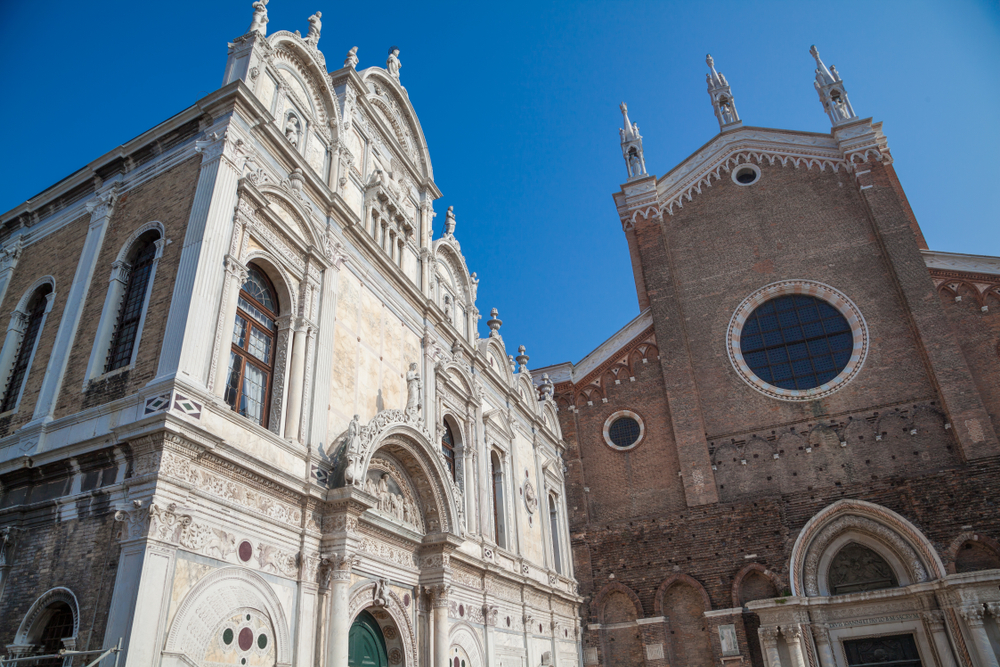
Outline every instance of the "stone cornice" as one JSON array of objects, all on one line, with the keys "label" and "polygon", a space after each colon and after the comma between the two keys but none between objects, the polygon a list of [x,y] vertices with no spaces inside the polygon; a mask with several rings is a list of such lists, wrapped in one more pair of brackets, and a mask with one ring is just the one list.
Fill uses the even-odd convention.
[{"label": "stone cornice", "polygon": [[[928,268],[932,270],[939,270],[943,272],[959,272],[973,274],[978,274],[987,280],[996,280],[1000,273],[1000,257],[985,256],[922,250],[921,253]],[[978,276],[968,276],[973,279]]]}]

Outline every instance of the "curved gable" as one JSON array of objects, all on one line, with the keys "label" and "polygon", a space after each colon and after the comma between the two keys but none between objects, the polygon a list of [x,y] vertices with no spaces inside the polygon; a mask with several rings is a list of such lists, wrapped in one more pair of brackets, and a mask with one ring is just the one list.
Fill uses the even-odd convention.
[{"label": "curved gable", "polygon": [[360,73],[367,87],[366,98],[382,121],[392,129],[394,137],[405,155],[410,160],[416,171],[422,178],[433,180],[433,174],[426,141],[416,113],[402,87],[383,68],[373,67],[364,70]]},{"label": "curved gable", "polygon": [[[320,133],[327,133],[325,138],[330,139],[329,131],[335,132],[340,123],[339,113],[334,93],[329,85],[325,70],[301,39],[289,31],[279,31],[267,38],[273,50],[272,65],[287,87],[286,93],[305,111],[311,112],[313,119],[321,129]],[[284,110],[278,110],[278,114],[282,114]]]}]

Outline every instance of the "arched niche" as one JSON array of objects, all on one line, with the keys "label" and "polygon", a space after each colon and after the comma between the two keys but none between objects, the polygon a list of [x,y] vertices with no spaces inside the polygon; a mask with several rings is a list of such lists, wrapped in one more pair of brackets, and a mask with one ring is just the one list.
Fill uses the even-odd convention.
[{"label": "arched niche", "polygon": [[872,550],[890,566],[900,586],[935,580],[945,575],[945,569],[939,556],[925,536],[909,521],[887,508],[860,500],[841,500],[827,507],[811,519],[800,532],[793,547],[790,565],[790,580],[793,596],[827,596],[832,594],[829,581],[829,571],[835,557],[844,547],[853,542]]},{"label": "arched niche", "polygon": [[245,623],[255,622],[253,632],[256,650],[267,650],[269,646],[260,647],[257,643],[261,634],[268,635],[265,626],[269,626],[273,651],[274,667],[290,667],[292,660],[291,640],[285,613],[277,596],[263,577],[253,571],[239,567],[225,567],[208,574],[189,591],[180,605],[169,630],[164,651],[164,665],[187,666],[204,664],[208,652],[216,649],[220,643],[225,643],[227,629],[234,630],[235,642],[240,640],[239,632],[245,627],[233,622],[248,616],[252,618]]},{"label": "arched niche", "polygon": [[439,446],[424,429],[399,410],[387,410],[380,413],[367,425],[361,429],[356,475],[352,483],[356,486],[364,486],[372,459],[377,453],[382,452],[398,462],[405,472],[422,504],[424,525],[427,533],[450,532],[461,535],[464,529],[461,517],[461,502],[459,489],[452,481]]}]

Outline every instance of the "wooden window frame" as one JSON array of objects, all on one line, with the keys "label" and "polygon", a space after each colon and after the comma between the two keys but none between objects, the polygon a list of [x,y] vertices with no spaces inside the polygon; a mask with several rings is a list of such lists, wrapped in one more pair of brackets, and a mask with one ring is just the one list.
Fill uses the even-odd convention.
[{"label": "wooden window frame", "polygon": [[[240,368],[235,399],[231,406],[234,411],[264,428],[268,429],[274,382],[276,359],[278,355],[278,335],[277,326],[278,314],[265,306],[247,292],[241,284],[237,299],[237,318],[242,317],[248,324],[243,348],[232,340],[233,330],[230,331],[230,351],[242,360]],[[264,388],[260,423],[247,415],[240,413],[239,407],[244,394],[244,385],[245,373],[248,363],[265,372],[267,378]],[[263,363],[248,350],[252,329],[258,330],[271,340],[269,365]],[[240,297],[259,309],[275,322],[275,331],[269,331],[239,305]],[[270,291],[277,306],[278,303],[277,292],[272,281],[259,266],[252,264],[248,267],[261,275]],[[228,393],[229,379],[227,375],[227,386],[223,393]],[[235,327],[236,319],[231,326]]]}]

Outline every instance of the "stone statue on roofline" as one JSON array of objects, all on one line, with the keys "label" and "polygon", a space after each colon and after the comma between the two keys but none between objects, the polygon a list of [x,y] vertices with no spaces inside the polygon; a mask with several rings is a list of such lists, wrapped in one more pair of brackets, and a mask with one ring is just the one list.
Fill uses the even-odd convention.
[{"label": "stone statue on roofline", "polygon": [[305,42],[315,48],[318,48],[318,42],[320,38],[322,25],[321,18],[322,14],[319,10],[308,19],[310,26],[308,33],[305,38]]},{"label": "stone statue on roofline", "polygon": [[257,0],[252,5],[254,12],[252,21],[248,33],[257,32],[263,36],[266,36],[266,25],[268,22],[267,10],[266,6],[269,0]]},{"label": "stone statue on roofline", "polygon": [[350,49],[344,62],[344,67],[356,68],[359,61],[357,54],[358,47],[355,46]]},{"label": "stone statue on roofline", "polygon": [[398,57],[400,52],[399,48],[395,46],[390,47],[388,57],[386,63],[386,68],[390,75],[398,81],[400,78],[400,74],[401,64]]}]

